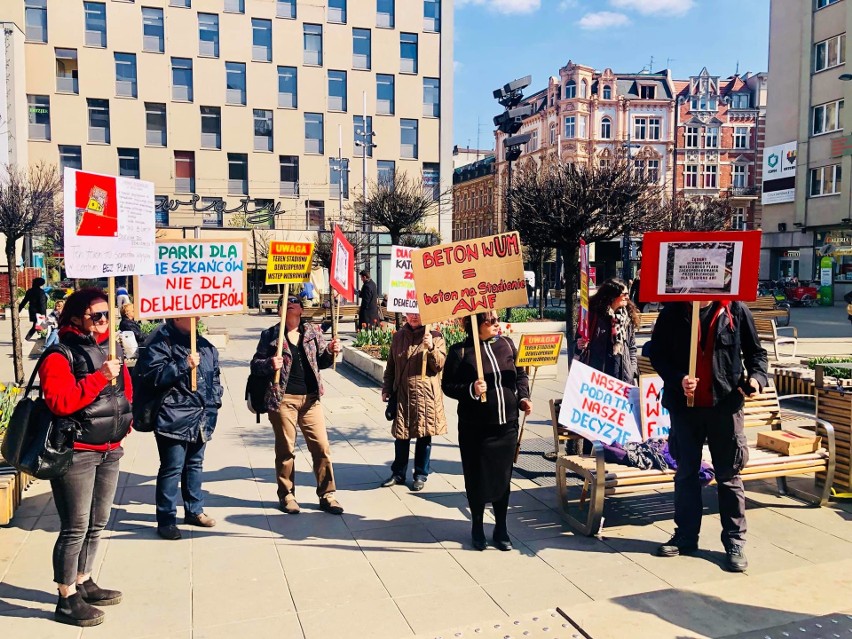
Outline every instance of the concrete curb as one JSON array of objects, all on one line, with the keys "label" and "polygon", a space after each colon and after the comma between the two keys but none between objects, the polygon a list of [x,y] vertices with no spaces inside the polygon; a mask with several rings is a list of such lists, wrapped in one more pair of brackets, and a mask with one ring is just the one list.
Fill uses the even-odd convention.
[{"label": "concrete curb", "polygon": [[343,361],[380,385],[383,383],[383,379],[386,363],[373,358],[359,349],[351,346],[343,345]]}]

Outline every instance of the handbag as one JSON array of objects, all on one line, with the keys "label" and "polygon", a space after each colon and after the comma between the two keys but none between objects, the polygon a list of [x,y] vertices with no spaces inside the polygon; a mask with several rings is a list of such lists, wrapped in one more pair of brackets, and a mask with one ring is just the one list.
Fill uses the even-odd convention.
[{"label": "handbag", "polygon": [[398,397],[396,392],[393,392],[389,397],[385,411],[385,418],[389,421],[394,421],[396,417],[398,409]]},{"label": "handbag", "polygon": [[37,372],[46,356],[55,352],[60,352],[71,360],[66,349],[59,347],[46,350],[38,361],[23,395],[16,405],[10,418],[8,429],[0,451],[7,462],[20,471],[31,475],[39,479],[50,479],[62,476],[72,464],[73,456],[73,446],[77,431],[77,424],[73,419],[55,416],[47,406],[40,393],[36,399],[29,398]]}]

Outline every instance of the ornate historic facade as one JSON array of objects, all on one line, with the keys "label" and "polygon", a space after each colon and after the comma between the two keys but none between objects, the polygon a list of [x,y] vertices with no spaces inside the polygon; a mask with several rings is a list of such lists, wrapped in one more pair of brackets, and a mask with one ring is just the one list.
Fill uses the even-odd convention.
[{"label": "ornate historic facade", "polygon": [[496,191],[494,181],[495,157],[491,155],[483,159],[455,169],[453,177],[453,241],[485,236],[496,233],[498,229],[495,213],[495,206]]}]

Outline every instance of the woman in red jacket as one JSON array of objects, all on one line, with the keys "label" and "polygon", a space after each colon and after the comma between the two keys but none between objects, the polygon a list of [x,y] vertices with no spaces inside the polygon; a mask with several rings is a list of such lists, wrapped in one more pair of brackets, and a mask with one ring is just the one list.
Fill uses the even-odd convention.
[{"label": "woman in red jacket", "polygon": [[78,435],[74,445],[73,463],[65,475],[51,480],[52,493],[60,519],[60,531],[53,553],[54,580],[58,586],[59,598],[54,617],[58,622],[79,626],[93,626],[102,623],[105,613],[93,607],[118,604],[123,596],[119,591],[101,589],[90,577],[101,533],[108,520],[116,489],[119,472],[119,461],[123,455],[121,443],[131,427],[132,387],[128,371],[120,359],[109,359],[107,344],[111,322],[107,295],[99,289],[84,289],[69,295],[59,320],[59,342],[44,359],[39,372],[44,399],[49,409],[57,416],[69,417],[76,422]]}]

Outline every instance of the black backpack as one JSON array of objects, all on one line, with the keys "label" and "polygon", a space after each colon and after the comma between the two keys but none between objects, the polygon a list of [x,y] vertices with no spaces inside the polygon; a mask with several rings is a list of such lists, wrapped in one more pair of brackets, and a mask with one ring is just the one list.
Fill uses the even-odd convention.
[{"label": "black backpack", "polygon": [[260,374],[250,373],[247,380],[245,392],[245,397],[248,409],[252,413],[256,415],[256,423],[260,423],[260,415],[268,412],[265,400],[265,396],[270,382],[270,377],[266,375]]},{"label": "black backpack", "polygon": [[[131,377],[134,399],[132,404],[133,424],[133,430],[140,432],[151,432],[155,430],[157,417],[162,407],[167,391],[161,392],[153,390],[154,396],[146,402],[137,401],[136,397],[143,397],[151,394],[152,390],[136,371],[140,370],[138,364],[132,368]],[[170,347],[172,346],[167,334],[164,342]]]}]

